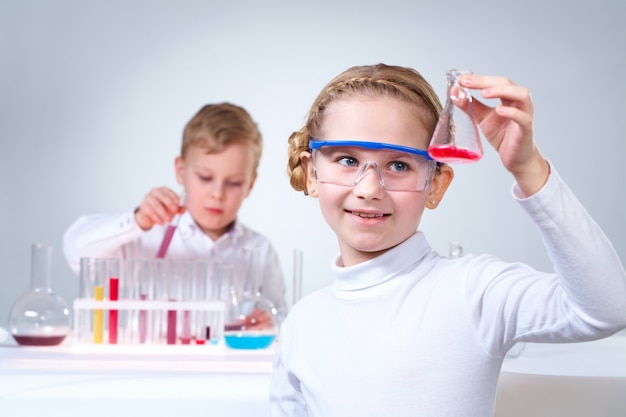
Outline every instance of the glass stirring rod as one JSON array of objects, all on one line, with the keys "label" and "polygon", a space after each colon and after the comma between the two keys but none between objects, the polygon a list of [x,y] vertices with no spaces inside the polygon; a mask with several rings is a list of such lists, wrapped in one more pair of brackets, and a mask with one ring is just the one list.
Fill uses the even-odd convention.
[{"label": "glass stirring rod", "polygon": [[[174,233],[180,220],[181,215],[180,213],[175,215],[168,225],[164,236],[156,256],[156,258],[164,258],[166,254],[172,239]],[[184,207],[184,201],[185,197],[184,192],[182,192],[180,198],[181,207]]]}]

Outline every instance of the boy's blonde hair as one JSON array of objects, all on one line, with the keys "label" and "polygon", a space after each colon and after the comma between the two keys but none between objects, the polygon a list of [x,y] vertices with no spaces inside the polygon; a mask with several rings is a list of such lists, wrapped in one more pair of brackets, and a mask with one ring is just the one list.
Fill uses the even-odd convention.
[{"label": "boy's blonde hair", "polygon": [[253,153],[253,172],[257,170],[262,152],[262,137],[257,125],[244,108],[229,103],[207,104],[199,110],[186,125],[184,129],[181,151],[181,157],[184,159],[189,148],[193,146],[201,147],[209,153],[219,152],[231,143],[246,143]]},{"label": "boy's blonde hair", "polygon": [[287,172],[290,178],[291,186],[297,191],[302,191],[307,195],[306,184],[306,172],[301,163],[300,157],[301,151],[309,151],[309,138],[324,139],[322,129],[327,108],[334,102],[343,99],[357,97],[391,97],[414,105],[422,122],[429,133],[433,133],[442,109],[441,103],[431,85],[415,70],[411,68],[379,64],[373,65],[352,67],[337,76],[326,85],[315,100],[309,112],[305,126],[291,135],[289,139]]}]

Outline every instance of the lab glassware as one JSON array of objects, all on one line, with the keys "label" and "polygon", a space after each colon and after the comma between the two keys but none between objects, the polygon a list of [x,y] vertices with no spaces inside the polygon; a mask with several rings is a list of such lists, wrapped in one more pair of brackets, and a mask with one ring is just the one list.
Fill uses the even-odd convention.
[{"label": "lab glassware", "polygon": [[245,247],[240,250],[240,258],[237,270],[237,275],[232,281],[232,292],[229,320],[225,328],[224,337],[227,346],[237,349],[261,349],[269,347],[275,339],[278,330],[277,311],[272,302],[260,293],[261,273],[259,263],[259,249],[255,247]]},{"label": "lab glassware", "polygon": [[[119,273],[120,263],[119,259],[111,259],[109,267],[109,291],[108,293],[110,301],[119,301]],[[108,342],[111,344],[116,344],[118,339],[118,309],[110,309],[108,312]]]},{"label": "lab glassware", "polygon": [[70,310],[64,300],[52,291],[51,286],[52,277],[51,272],[52,247],[42,243],[34,243],[31,247],[31,286],[29,291],[18,299],[11,308],[9,318],[9,326],[10,332],[18,344],[23,345],[50,346],[60,344],[70,331]]},{"label": "lab glassware", "polygon": [[168,225],[167,225],[165,233],[160,246],[157,252],[156,258],[164,258],[167,252],[173,236],[176,230],[178,223],[180,219],[180,215],[176,215]]},{"label": "lab glassware", "polygon": [[449,244],[449,257],[452,258],[458,258],[463,256],[464,252],[463,243],[459,241],[450,241]]},{"label": "lab glassware", "polygon": [[478,128],[474,113],[473,100],[470,90],[459,85],[458,78],[462,75],[471,74],[471,71],[455,70],[446,71],[447,85],[446,102],[434,131],[428,150],[430,156],[439,162],[446,163],[456,163],[460,164],[476,162],[482,158],[483,151]]},{"label": "lab glassware", "polygon": [[302,277],[303,255],[303,250],[299,248],[295,248],[293,255],[293,287],[292,302],[292,306],[296,304],[297,300],[298,302],[302,296]]},{"label": "lab glassware", "polygon": [[[156,258],[164,258],[168,250],[170,244],[179,222],[182,214],[181,214],[179,209],[179,213],[175,215],[169,223],[166,228],[165,234],[156,255]],[[183,191],[180,195],[181,210],[185,206],[186,200],[186,196]]]}]

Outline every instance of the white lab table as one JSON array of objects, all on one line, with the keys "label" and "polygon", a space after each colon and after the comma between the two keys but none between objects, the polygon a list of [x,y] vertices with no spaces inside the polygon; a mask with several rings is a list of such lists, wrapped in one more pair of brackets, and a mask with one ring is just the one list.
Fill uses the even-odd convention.
[{"label": "white lab table", "polygon": [[274,347],[262,350],[233,350],[221,345],[155,346],[88,346],[76,347],[69,341],[54,347],[32,347],[18,346],[11,340],[6,340],[0,347],[0,417],[25,417],[47,415],[97,417],[205,415],[218,416],[269,416],[268,395]]},{"label": "white lab table", "polygon": [[[55,347],[27,347],[15,345],[11,338],[0,343],[0,417],[30,417],[44,414],[65,416],[116,417],[145,415],[150,417],[180,415],[188,412],[196,415],[225,416],[269,416],[268,397],[274,346],[264,350],[233,350],[223,346],[93,346],[76,347],[69,341]],[[498,387],[496,409],[496,417],[532,416],[537,417],[626,417],[626,335],[622,334],[604,340],[573,344],[528,344],[520,357],[505,359]]]}]

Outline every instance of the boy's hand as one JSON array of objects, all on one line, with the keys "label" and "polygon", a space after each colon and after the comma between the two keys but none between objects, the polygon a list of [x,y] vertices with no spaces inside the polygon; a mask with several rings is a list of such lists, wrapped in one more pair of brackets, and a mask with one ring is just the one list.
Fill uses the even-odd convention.
[{"label": "boy's hand", "polygon": [[140,228],[144,230],[150,230],[155,224],[162,225],[171,220],[177,214],[184,212],[180,199],[177,193],[166,187],[159,187],[151,190],[144,198],[140,206],[135,211],[135,219]]},{"label": "boy's hand", "polygon": [[492,108],[475,99],[474,104],[475,114],[480,127],[486,139],[498,152],[505,168],[512,173],[523,194],[529,196],[538,191],[546,182],[549,174],[549,166],[539,151],[534,141],[533,128],[534,109],[530,93],[527,88],[515,84],[506,77],[473,75],[464,75],[458,80],[461,85],[468,88],[481,91],[483,97],[487,99],[497,99],[501,100],[501,105]]},{"label": "boy's hand", "polygon": [[272,315],[268,312],[257,307],[256,306],[248,316],[225,325],[225,330],[228,331],[255,330],[265,330],[272,329],[274,325],[274,321]]},{"label": "boy's hand", "polygon": [[269,329],[273,327],[273,319],[270,313],[257,307],[245,318],[243,324],[246,329],[251,330],[264,330]]}]

